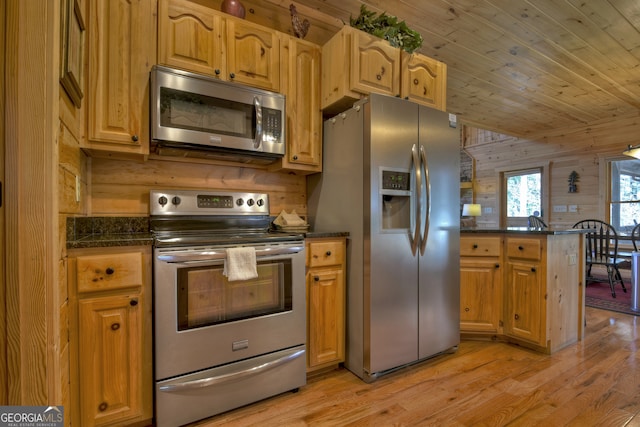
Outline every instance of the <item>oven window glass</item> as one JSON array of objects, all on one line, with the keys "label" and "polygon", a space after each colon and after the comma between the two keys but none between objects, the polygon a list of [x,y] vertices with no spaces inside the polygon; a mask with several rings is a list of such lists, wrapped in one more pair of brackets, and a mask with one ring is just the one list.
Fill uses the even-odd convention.
[{"label": "oven window glass", "polygon": [[254,113],[256,108],[252,105],[168,88],[160,87],[160,123],[162,127],[175,128],[253,139],[256,119]]},{"label": "oven window glass", "polygon": [[275,261],[259,261],[257,266],[258,278],[249,280],[229,282],[223,274],[223,265],[202,267],[180,268],[177,273],[178,330],[186,330],[288,311],[292,310],[292,281],[291,260],[279,260]]}]

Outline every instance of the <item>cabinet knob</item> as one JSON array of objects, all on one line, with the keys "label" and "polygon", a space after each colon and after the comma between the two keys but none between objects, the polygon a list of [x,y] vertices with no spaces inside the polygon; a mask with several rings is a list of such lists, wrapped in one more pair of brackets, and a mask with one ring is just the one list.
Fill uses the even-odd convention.
[{"label": "cabinet knob", "polygon": [[514,316],[515,321],[516,320],[519,320],[519,315],[516,313]]},{"label": "cabinet knob", "polygon": [[230,73],[229,77],[232,79],[236,78],[235,77],[235,73]]},{"label": "cabinet knob", "polygon": [[318,282],[320,280],[319,276],[314,276],[314,281]]},{"label": "cabinet knob", "polygon": [[331,256],[332,252],[330,251],[326,251],[326,256]]},{"label": "cabinet knob", "polygon": [[465,312],[469,312],[470,310],[467,306],[465,309]]},{"label": "cabinet knob", "polygon": [[217,76],[218,75],[221,73],[220,69],[215,69],[214,72]]},{"label": "cabinet knob", "polygon": [[139,136],[137,135],[132,135],[131,139],[132,139],[133,142],[138,142],[139,138]]},{"label": "cabinet knob", "polygon": [[120,329],[120,323],[116,322],[112,324],[111,325],[111,330],[116,331]]},{"label": "cabinet knob", "polygon": [[100,403],[98,408],[100,412],[104,412],[108,408],[108,404],[105,402],[101,402],[103,403]]},{"label": "cabinet knob", "polygon": [[478,247],[478,245],[477,244],[473,244],[473,249],[477,249]]},{"label": "cabinet knob", "polygon": [[107,267],[105,271],[105,272],[107,275],[111,275],[115,273],[115,270],[111,267]]},{"label": "cabinet knob", "polygon": [[293,160],[298,160],[298,156],[296,155],[294,155],[293,158]]},{"label": "cabinet knob", "polygon": [[133,308],[134,307],[138,305],[138,300],[134,298],[130,300],[130,304]]},{"label": "cabinet knob", "polygon": [[531,272],[536,272],[536,268],[534,267],[532,267],[531,270]]},{"label": "cabinet knob", "polygon": [[521,246],[518,246],[518,250],[522,251],[523,250],[525,249]]},{"label": "cabinet knob", "polygon": [[495,264],[495,268],[497,269],[500,268],[500,264]]}]

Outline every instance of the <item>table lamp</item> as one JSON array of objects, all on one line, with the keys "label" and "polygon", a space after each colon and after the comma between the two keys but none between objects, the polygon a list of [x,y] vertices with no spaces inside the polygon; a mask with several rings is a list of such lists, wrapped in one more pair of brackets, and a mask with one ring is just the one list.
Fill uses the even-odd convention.
[{"label": "table lamp", "polygon": [[481,205],[479,204],[463,204],[462,216],[469,216],[474,217],[481,216]]}]

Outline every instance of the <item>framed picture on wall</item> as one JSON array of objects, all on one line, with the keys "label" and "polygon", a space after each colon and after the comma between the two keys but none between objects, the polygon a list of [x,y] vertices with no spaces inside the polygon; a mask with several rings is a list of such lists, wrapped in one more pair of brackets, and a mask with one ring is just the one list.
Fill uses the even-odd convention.
[{"label": "framed picture on wall", "polygon": [[83,60],[85,37],[85,25],[83,17],[83,13],[78,0],[62,0],[61,5],[61,56],[60,61],[61,65],[60,80],[63,87],[76,107],[80,108],[83,95]]}]

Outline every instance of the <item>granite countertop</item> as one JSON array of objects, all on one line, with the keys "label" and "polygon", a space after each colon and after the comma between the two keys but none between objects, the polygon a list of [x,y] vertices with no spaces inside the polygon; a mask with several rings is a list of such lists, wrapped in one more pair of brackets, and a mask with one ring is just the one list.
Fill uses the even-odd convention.
[{"label": "granite countertop", "polygon": [[[75,248],[152,245],[154,242],[153,235],[149,230],[149,217],[67,217],[67,241],[66,245],[68,249]],[[341,237],[349,236],[349,232],[319,232],[309,231],[301,234],[306,238]]]},{"label": "granite countertop", "polygon": [[149,230],[149,221],[148,217],[67,217],[67,248],[87,248],[96,247],[153,245],[153,237]]},{"label": "granite countertop", "polygon": [[590,231],[589,229],[579,229],[551,228],[543,229],[524,227],[472,227],[467,228],[461,228],[460,233],[503,233],[516,234],[539,235],[550,235],[573,234],[584,234]]}]

